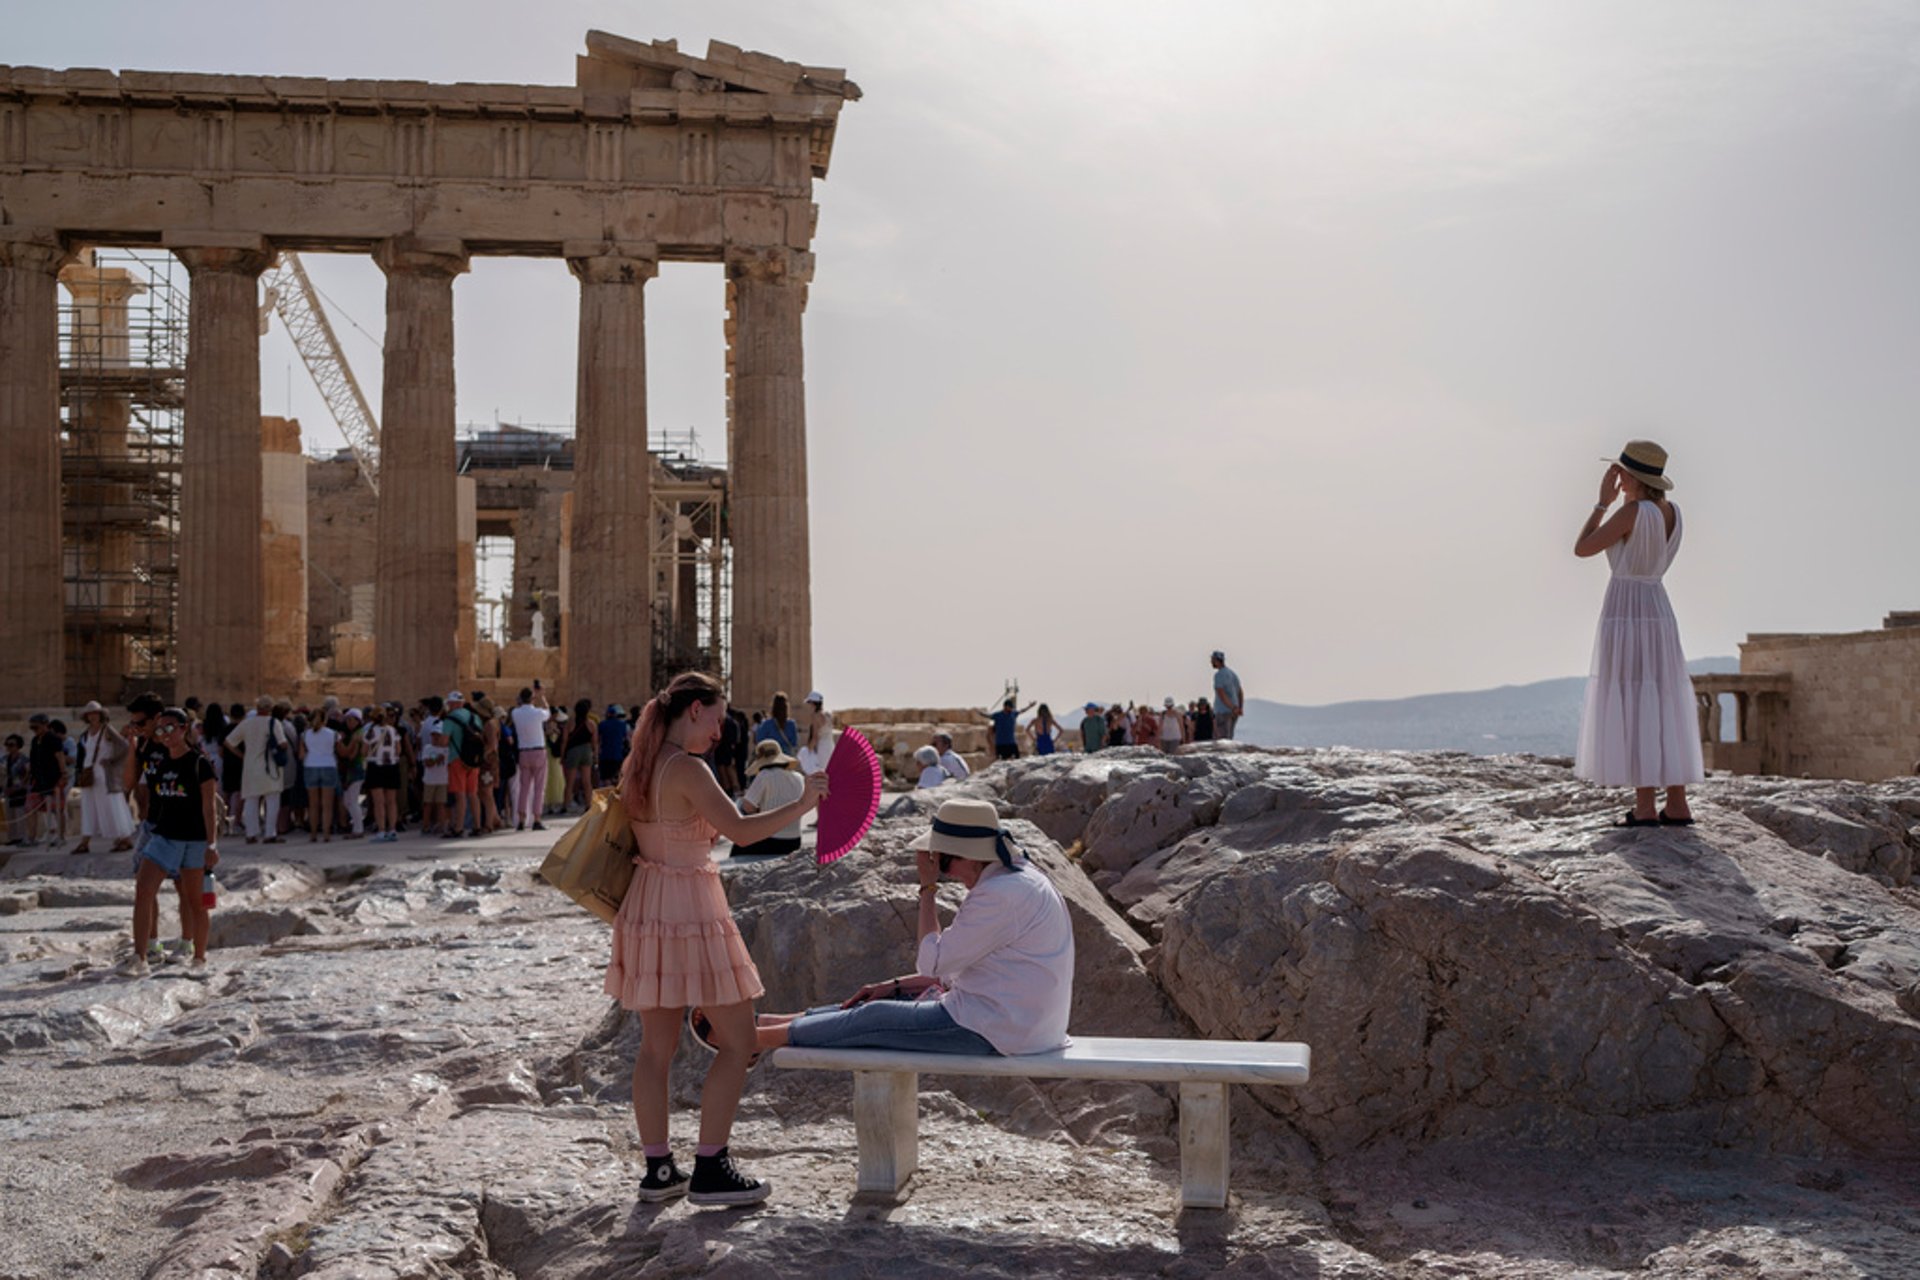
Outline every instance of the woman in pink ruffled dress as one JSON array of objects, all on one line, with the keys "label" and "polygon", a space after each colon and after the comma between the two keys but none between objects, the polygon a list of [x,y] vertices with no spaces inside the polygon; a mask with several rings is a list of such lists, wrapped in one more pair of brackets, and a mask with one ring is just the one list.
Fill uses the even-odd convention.
[{"label": "woman in pink ruffled dress", "polygon": [[[621,799],[632,821],[637,850],[633,879],[617,919],[605,991],[640,1016],[643,1032],[632,1081],[633,1106],[648,1165],[638,1198],[652,1203],[685,1194],[696,1204],[751,1204],[767,1198],[770,1185],[740,1173],[728,1154],[727,1141],[756,1043],[752,1002],[765,990],[734,921],[711,853],[717,833],[742,846],[775,835],[817,805],[826,792],[825,774],[810,775],[800,800],[750,817],[740,813],[701,758],[720,740],[727,704],[719,682],[703,674],[687,672],[644,706],[621,778]],[[693,1006],[703,1010],[716,1052],[702,1092],[699,1144],[691,1179],[675,1166],[669,1142],[669,1075],[685,1012]]]}]

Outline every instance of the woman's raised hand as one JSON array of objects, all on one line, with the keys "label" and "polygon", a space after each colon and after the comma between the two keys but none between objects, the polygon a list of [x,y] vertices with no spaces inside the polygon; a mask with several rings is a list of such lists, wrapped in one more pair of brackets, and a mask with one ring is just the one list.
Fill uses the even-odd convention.
[{"label": "woman's raised hand", "polygon": [[1600,483],[1599,500],[1602,504],[1610,505],[1619,494],[1621,487],[1621,467],[1616,463],[1609,466]]},{"label": "woman's raised hand", "polygon": [[816,807],[829,795],[829,783],[825,771],[816,771],[806,776],[802,800],[811,806]]}]

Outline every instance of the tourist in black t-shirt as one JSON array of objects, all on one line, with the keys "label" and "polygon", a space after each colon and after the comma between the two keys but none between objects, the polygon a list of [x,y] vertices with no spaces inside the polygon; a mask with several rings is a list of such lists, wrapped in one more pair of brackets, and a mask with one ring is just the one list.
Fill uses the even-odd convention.
[{"label": "tourist in black t-shirt", "polygon": [[176,875],[183,922],[195,950],[188,974],[196,977],[205,976],[208,916],[202,902],[204,871],[217,861],[218,778],[204,754],[189,745],[187,713],[177,708],[167,708],[157,716],[152,735],[162,751],[146,755],[138,790],[150,832],[139,853],[133,926],[135,953],[126,970],[133,977],[147,974],[147,948],[157,929],[158,891],[163,879]]},{"label": "tourist in black t-shirt", "polygon": [[29,839],[38,842],[48,824],[56,832],[60,827],[60,816],[55,806],[67,777],[67,759],[62,736],[52,732],[50,719],[45,713],[37,713],[30,718],[29,774],[30,792],[28,809],[30,826]]}]

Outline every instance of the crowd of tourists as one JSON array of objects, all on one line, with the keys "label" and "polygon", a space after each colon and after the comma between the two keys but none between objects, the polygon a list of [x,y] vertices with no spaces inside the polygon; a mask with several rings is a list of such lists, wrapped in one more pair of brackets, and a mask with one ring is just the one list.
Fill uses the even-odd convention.
[{"label": "crowd of tourists", "polygon": [[[1227,666],[1224,651],[1212,652],[1213,694],[1181,704],[1169,695],[1156,707],[1149,702],[1104,704],[1087,701],[1076,725],[1082,751],[1095,752],[1125,746],[1146,746],[1169,752],[1189,743],[1233,739],[1246,705],[1244,691],[1237,674]],[[1010,696],[997,709],[984,712],[991,724],[994,755],[997,761],[1021,757],[1024,743],[1033,755],[1046,756],[1065,749],[1065,725],[1045,702],[1031,702],[1023,708]],[[925,789],[968,778],[970,769],[954,750],[951,735],[936,732],[930,744],[915,751],[918,787]]]},{"label": "crowd of tourists", "polygon": [[[617,781],[638,715],[617,702],[598,709],[585,700],[554,708],[537,681],[504,707],[483,691],[430,696],[407,706],[392,702],[348,706],[332,696],[310,706],[262,695],[250,706],[186,699],[180,706],[183,741],[206,761],[215,783],[217,830],[257,843],[395,840],[404,830],[451,839],[475,838],[506,829],[545,830],[544,818],[586,809],[594,789]],[[122,718],[95,701],[80,709],[77,732],[62,718],[41,712],[30,717],[29,736],[9,735],[4,742],[5,838],[10,845],[70,845],[73,853],[132,851],[143,805],[138,757],[165,703],[149,693],[134,700]],[[822,764],[831,743],[831,719],[815,692],[795,719],[781,693],[768,714],[734,712],[707,762],[728,794],[764,806],[792,787],[781,775]],[[80,798],[77,831],[70,813],[75,793]]]}]

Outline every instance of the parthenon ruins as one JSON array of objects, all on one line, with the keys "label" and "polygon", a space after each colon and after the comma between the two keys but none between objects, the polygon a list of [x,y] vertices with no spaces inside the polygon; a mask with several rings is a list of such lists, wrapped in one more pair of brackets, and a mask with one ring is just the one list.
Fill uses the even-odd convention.
[{"label": "parthenon ruins", "polygon": [[826,175],[840,107],[860,94],[840,69],[805,66],[715,42],[704,56],[590,31],[570,88],[0,67],[0,457],[0,492],[10,536],[0,540],[0,686],[9,702],[63,702],[70,593],[63,582],[62,435],[79,419],[63,398],[57,291],[61,271],[93,247],[170,250],[190,276],[177,511],[178,581],[174,690],[227,701],[253,698],[272,677],[262,656],[305,637],[272,637],[265,562],[259,354],[259,276],[284,250],[369,254],[387,276],[374,605],[375,697],[408,700],[454,686],[463,675],[456,477],[453,284],[475,254],[562,258],[579,283],[579,341],[565,659],[569,694],[605,702],[649,689],[650,566],[648,449],[644,287],[665,260],[722,263],[727,297],[727,530],[732,544],[731,683],[736,700],[761,706],[776,689],[811,685],[810,590],[802,328],[817,215],[811,184]]}]

